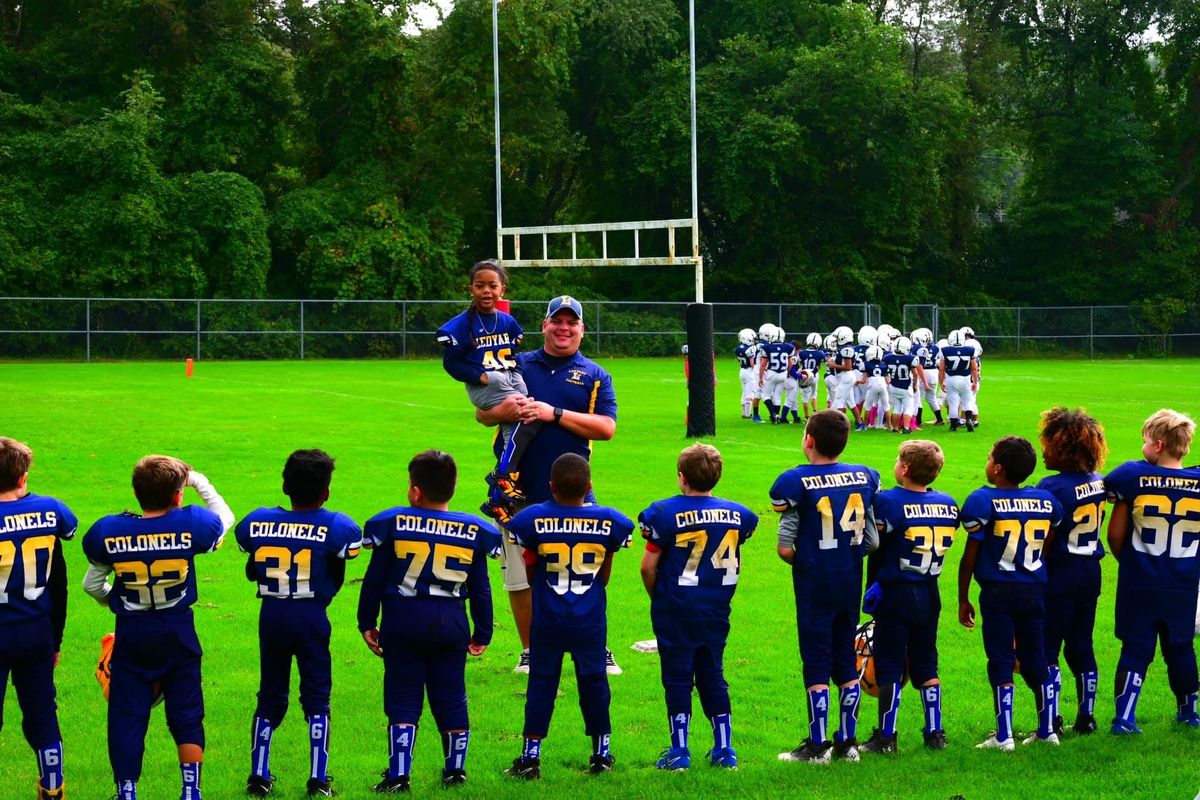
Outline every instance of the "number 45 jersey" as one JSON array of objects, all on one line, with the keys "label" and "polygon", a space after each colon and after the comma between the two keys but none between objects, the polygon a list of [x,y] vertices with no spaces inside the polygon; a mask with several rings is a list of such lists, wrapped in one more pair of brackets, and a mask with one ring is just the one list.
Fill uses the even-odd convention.
[{"label": "number 45 jersey", "polygon": [[299,600],[316,599],[327,607],[342,585],[345,573],[344,562],[357,556],[362,546],[362,536],[358,525],[345,514],[325,509],[298,511],[276,507],[257,509],[238,523],[235,533],[238,546],[252,557],[247,575],[257,582],[258,596],[264,598]]},{"label": "number 45 jersey", "polygon": [[607,555],[630,545],[634,523],[616,509],[597,505],[567,506],[551,501],[530,506],[517,513],[509,524],[510,537],[534,558],[535,572],[533,580],[533,623],[538,625],[595,627],[602,632],[606,624],[606,593],[599,574]]},{"label": "number 45 jersey", "polygon": [[1200,470],[1162,468],[1144,461],[1129,461],[1112,470],[1104,479],[1108,497],[1113,502],[1123,501],[1130,504],[1130,536],[1119,557],[1118,586],[1128,586],[1131,592],[1141,588],[1187,593],[1194,599],[1200,574]]},{"label": "number 45 jersey", "polygon": [[112,611],[119,616],[135,616],[151,612],[177,612],[192,606],[197,597],[193,560],[196,555],[215,551],[222,543],[224,532],[222,522],[216,514],[201,506],[190,505],[173,509],[160,516],[147,518],[128,512],[104,517],[94,523],[82,540],[83,549],[90,562],[101,567],[110,566],[114,579],[107,601]]}]

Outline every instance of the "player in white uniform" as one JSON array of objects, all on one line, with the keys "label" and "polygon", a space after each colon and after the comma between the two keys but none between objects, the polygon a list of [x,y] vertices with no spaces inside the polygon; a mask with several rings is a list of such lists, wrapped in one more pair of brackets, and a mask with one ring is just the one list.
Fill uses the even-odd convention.
[{"label": "player in white uniform", "polygon": [[976,337],[973,329],[969,326],[965,326],[959,330],[963,336],[964,344],[969,345],[974,349],[977,363],[978,372],[978,376],[973,394],[975,399],[975,423],[977,427],[979,423],[978,398],[979,387],[981,383],[982,367],[982,362],[981,358],[983,351],[982,345]]},{"label": "player in white uniform", "polygon": [[770,412],[772,424],[784,423],[787,421],[783,408],[784,390],[788,371],[792,364],[793,349],[791,344],[784,341],[785,334],[782,328],[773,325],[770,334],[771,341],[763,346],[760,358],[760,380],[762,388],[762,399]]},{"label": "player in white uniform", "polygon": [[759,349],[755,332],[751,329],[745,328],[738,333],[739,343],[734,352],[739,364],[739,376],[742,390],[741,401],[743,419],[752,419],[758,422],[762,422],[758,409],[760,399],[758,381],[758,367]]},{"label": "player in white uniform", "polygon": [[834,331],[836,350],[832,363],[839,378],[838,390],[834,396],[833,408],[842,411],[850,410],[859,429],[861,429],[861,414],[855,404],[856,372],[854,366],[858,355],[853,344],[854,334],[848,326],[841,326]]},{"label": "player in white uniform", "polygon": [[[922,394],[926,403],[935,417],[935,425],[943,424],[938,383],[938,347],[934,344],[932,331],[927,328],[917,328],[912,333],[912,340],[915,346],[915,352],[921,364],[926,380]],[[918,395],[915,425],[918,430],[923,422],[923,406]]]},{"label": "player in white uniform", "polygon": [[946,390],[950,419],[950,431],[956,431],[960,425],[960,419],[964,422],[969,432],[974,432],[975,400],[974,392],[977,387],[978,377],[978,364],[974,349],[969,345],[964,344],[961,332],[956,330],[950,333],[947,339],[948,346],[941,350],[941,361],[939,367],[939,377]]},{"label": "player in white uniform", "polygon": [[836,336],[832,334],[826,336],[823,343],[825,355],[825,375],[824,380],[826,388],[826,408],[833,408],[833,404],[841,379],[840,374],[832,368],[833,361],[837,356],[838,345]]},{"label": "player in white uniform", "polygon": [[913,354],[911,340],[906,337],[899,337],[895,342],[895,352],[885,355],[884,362],[888,370],[888,388],[891,416],[889,427],[894,431],[906,434],[911,432],[909,425],[914,415],[917,399],[916,386],[926,382],[919,358]]},{"label": "player in white uniform", "polygon": [[862,376],[859,380],[864,388],[864,408],[868,413],[868,418],[873,419],[872,426],[878,429],[885,429],[888,405],[888,398],[886,376],[886,367],[883,362],[884,352],[878,345],[870,345],[866,351]]}]

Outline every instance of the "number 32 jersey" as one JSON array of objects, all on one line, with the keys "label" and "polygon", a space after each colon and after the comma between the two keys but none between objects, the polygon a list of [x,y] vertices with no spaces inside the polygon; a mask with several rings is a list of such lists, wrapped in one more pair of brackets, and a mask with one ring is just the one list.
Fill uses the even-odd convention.
[{"label": "number 32 jersey", "polygon": [[984,485],[971,493],[963,504],[960,513],[960,522],[971,538],[982,543],[975,569],[975,577],[981,582],[1045,583],[1047,575],[1041,554],[1049,531],[1060,526],[1063,519],[1062,506],[1049,492],[1034,488],[1001,489]]},{"label": "number 32 jersey", "polygon": [[1183,591],[1195,595],[1197,582],[1200,578],[1200,470],[1162,468],[1144,461],[1129,461],[1111,471],[1104,480],[1110,501],[1129,503],[1131,517],[1130,536],[1119,558],[1118,584],[1170,591]]},{"label": "number 32 jersey", "polygon": [[345,514],[325,509],[299,512],[277,507],[256,509],[237,524],[235,536],[239,547],[251,556],[251,566],[247,571],[257,583],[259,597],[298,600],[316,599],[327,606],[341,587],[344,577],[344,561],[356,557],[362,546],[361,532],[357,524]]}]

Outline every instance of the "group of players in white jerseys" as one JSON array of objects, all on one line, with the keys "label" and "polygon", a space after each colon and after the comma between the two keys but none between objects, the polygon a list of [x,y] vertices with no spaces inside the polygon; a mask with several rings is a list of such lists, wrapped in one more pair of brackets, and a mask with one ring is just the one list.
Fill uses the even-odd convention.
[{"label": "group of players in white jerseys", "polygon": [[[803,347],[798,340],[789,342],[782,327],[766,322],[757,330],[741,329],[735,355],[740,367],[742,417],[757,423],[805,423],[817,409],[821,367],[825,369],[826,406],[852,415],[858,431],[874,428],[905,434],[921,428],[927,404],[937,426],[948,420],[951,431],[964,427],[973,432],[978,423],[978,396],[982,347],[971,327],[958,328],[937,342],[929,328],[916,328],[908,337],[892,325],[862,326],[857,333],[845,325],[824,336],[818,332],[808,333]],[[762,417],[759,406],[766,405],[768,420]]]}]

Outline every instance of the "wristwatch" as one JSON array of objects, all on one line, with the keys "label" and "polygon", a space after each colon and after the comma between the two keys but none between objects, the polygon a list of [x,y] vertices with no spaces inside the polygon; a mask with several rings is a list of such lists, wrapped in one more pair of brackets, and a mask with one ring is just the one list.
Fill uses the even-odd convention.
[{"label": "wristwatch", "polygon": [[556,424],[560,424],[564,411],[563,407],[555,407],[553,411],[554,416],[553,421]]}]

